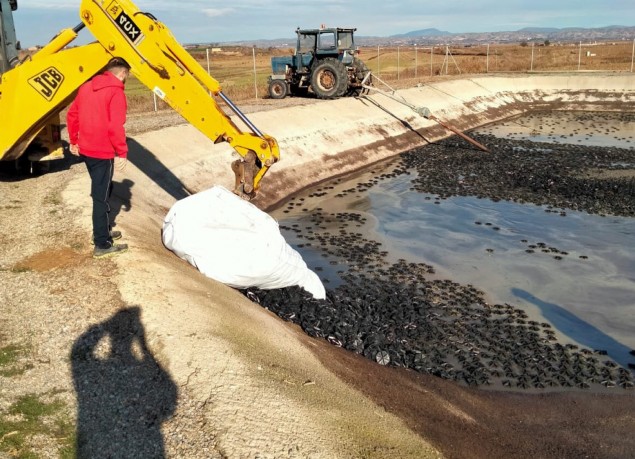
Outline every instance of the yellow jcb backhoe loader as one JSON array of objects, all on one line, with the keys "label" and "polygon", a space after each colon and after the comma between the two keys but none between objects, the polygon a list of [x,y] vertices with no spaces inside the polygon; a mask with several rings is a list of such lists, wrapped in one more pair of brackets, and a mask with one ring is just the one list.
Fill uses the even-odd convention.
[{"label": "yellow jcb backhoe loader", "polygon": [[[167,27],[151,14],[141,11],[130,0],[81,0],[79,13],[82,23],[71,29],[64,29],[39,51],[19,62],[12,13],[17,7],[17,0],[0,0],[0,70],[2,74],[0,88],[0,160],[15,160],[23,155],[30,146],[31,160],[47,160],[63,157],[59,134],[59,112],[70,103],[79,86],[100,71],[113,56],[123,57],[131,66],[131,73],[139,80],[215,143],[227,141],[242,157],[232,164],[236,179],[236,193],[248,198],[253,197],[259,189],[260,181],[267,171],[279,158],[279,149],[275,139],[260,132],[223,93],[220,86],[175,39]],[[67,47],[84,27],[88,28],[97,41],[83,46]],[[218,105],[215,98],[221,99],[252,132],[242,132]]]}]

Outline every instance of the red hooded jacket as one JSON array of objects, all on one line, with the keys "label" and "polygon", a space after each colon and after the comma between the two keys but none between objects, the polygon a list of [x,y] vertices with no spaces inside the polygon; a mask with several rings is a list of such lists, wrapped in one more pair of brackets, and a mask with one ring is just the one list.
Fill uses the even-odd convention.
[{"label": "red hooded jacket", "polygon": [[67,128],[71,144],[78,144],[80,153],[85,156],[103,159],[111,159],[117,156],[126,157],[128,150],[124,125],[126,121],[127,102],[124,92],[124,84],[111,72],[106,71],[81,86],[67,114]]}]

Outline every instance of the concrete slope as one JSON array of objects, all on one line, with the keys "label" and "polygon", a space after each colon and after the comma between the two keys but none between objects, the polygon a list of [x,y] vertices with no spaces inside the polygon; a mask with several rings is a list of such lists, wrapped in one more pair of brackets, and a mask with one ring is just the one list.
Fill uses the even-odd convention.
[{"label": "concrete slope", "polygon": [[[163,247],[160,238],[162,219],[175,200],[218,183],[231,189],[233,178],[229,165],[235,157],[226,145],[215,145],[188,124],[136,136],[130,140],[130,165],[125,173],[116,177],[115,195],[128,206],[117,222],[132,250],[115,259],[118,268],[117,283],[126,304],[140,306],[151,347],[168,369],[176,383],[196,399],[209,422],[201,429],[216,437],[219,450],[228,457],[345,457],[438,457],[439,452],[409,430],[401,420],[339,380],[323,366],[311,351],[329,346],[309,338],[233,290],[204,277]],[[403,151],[448,137],[449,132],[433,121],[421,117],[407,107],[379,94],[367,99],[343,99],[256,113],[249,117],[261,130],[279,139],[282,159],[263,180],[261,193],[254,202],[262,208],[271,206],[305,187],[338,174],[344,174]],[[465,130],[537,108],[629,110],[635,109],[635,79],[630,75],[578,75],[482,77],[446,82],[399,91],[400,95],[416,106],[427,106],[433,114]],[[87,177],[69,183],[64,199],[78,209],[78,225],[90,231],[90,204],[86,195]],[[462,413],[448,404],[448,416],[464,417]]]},{"label": "concrete slope", "polygon": [[[262,208],[272,205],[300,189],[335,175],[346,173],[401,152],[439,140],[453,134],[434,121],[423,118],[408,107],[378,93],[372,93],[365,99],[348,98],[255,113],[249,117],[258,128],[276,138],[281,147],[281,161],[272,167],[262,183],[261,192],[254,202]],[[563,74],[479,77],[449,81],[398,91],[398,95],[415,107],[427,107],[433,115],[464,131],[531,110],[543,109],[574,110],[608,110],[631,111],[635,106],[635,78],[630,74]],[[162,161],[167,168],[194,192],[215,184],[232,185],[234,180],[228,165],[233,158],[231,148],[224,144],[214,145],[189,125],[180,125],[160,132],[135,136],[135,141]]]}]

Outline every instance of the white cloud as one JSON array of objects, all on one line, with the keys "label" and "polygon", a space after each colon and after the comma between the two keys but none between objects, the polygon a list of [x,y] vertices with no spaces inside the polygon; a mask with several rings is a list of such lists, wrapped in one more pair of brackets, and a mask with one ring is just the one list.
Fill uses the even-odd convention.
[{"label": "white cloud", "polygon": [[208,8],[201,10],[209,17],[217,17],[224,16],[231,13],[235,11],[234,9],[230,8],[221,8],[217,9]]},{"label": "white cloud", "polygon": [[18,2],[18,10],[26,9],[45,10],[74,10],[79,11],[79,1],[61,1],[51,2],[32,0],[25,0]]}]

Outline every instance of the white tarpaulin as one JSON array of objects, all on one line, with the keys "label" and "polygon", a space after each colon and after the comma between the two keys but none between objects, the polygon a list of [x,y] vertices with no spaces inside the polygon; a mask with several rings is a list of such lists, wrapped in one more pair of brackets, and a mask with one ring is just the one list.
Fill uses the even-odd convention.
[{"label": "white tarpaulin", "polygon": [[200,270],[204,275],[236,288],[257,287],[263,289],[272,289],[298,285],[318,299],[325,299],[325,289],[317,275],[309,269],[299,253],[289,246],[280,232],[278,223],[266,213],[221,186],[216,186],[210,189],[177,201],[169,211],[164,221],[162,237],[165,246]]}]

